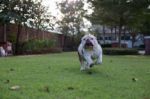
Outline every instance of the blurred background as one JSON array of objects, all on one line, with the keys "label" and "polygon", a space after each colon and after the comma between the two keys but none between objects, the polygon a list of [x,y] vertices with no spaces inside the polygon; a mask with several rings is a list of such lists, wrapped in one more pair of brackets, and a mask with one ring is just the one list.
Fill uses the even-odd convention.
[{"label": "blurred background", "polygon": [[94,34],[97,38],[98,41],[106,52],[108,54],[111,50],[117,49],[117,54],[119,49],[123,49],[126,51],[131,49],[141,54],[150,54],[150,0],[0,0],[0,41],[1,57],[3,52],[8,55],[27,54],[42,53],[51,52],[72,51],[76,50],[80,42],[81,37],[85,34],[88,33]]}]

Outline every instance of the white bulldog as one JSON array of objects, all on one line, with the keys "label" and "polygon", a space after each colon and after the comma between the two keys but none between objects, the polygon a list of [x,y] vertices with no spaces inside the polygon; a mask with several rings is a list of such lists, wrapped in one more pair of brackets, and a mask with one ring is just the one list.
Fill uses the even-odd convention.
[{"label": "white bulldog", "polygon": [[[97,40],[95,36],[90,34],[86,34],[88,35],[83,36],[81,40],[81,42],[78,48],[78,52],[79,58],[81,65],[81,69],[79,70],[83,70],[90,69],[90,67],[91,67],[95,64],[101,64],[102,62],[102,49],[100,45],[99,45]],[[95,63],[94,61],[95,59]]]}]

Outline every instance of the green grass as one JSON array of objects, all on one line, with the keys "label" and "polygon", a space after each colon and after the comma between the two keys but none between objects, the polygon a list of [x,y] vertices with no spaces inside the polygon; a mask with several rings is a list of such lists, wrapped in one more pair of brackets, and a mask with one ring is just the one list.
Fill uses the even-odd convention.
[{"label": "green grass", "polygon": [[[96,66],[91,69],[92,74],[91,75],[86,72],[82,72],[78,69],[80,69],[80,62],[79,64],[77,53],[71,52],[66,52],[68,53],[50,54],[42,55],[20,56],[0,58],[0,99],[150,99],[150,57],[148,56],[103,56],[103,64]],[[10,86],[19,85],[21,88],[18,90],[10,90]],[[134,78],[138,80],[135,81],[131,80]]]}]

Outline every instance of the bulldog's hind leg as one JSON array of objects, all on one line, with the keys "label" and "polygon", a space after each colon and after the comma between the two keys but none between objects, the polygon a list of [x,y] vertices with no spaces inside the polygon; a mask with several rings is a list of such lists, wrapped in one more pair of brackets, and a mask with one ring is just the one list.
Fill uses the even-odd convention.
[{"label": "bulldog's hind leg", "polygon": [[98,57],[97,62],[96,60],[96,64],[102,64],[102,55],[101,53]]}]

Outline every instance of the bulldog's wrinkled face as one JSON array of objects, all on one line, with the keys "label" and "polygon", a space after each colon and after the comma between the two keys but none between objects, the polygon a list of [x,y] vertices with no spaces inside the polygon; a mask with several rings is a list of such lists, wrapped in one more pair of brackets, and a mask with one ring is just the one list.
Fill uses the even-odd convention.
[{"label": "bulldog's wrinkled face", "polygon": [[82,39],[81,42],[83,45],[85,49],[93,48],[96,43],[96,39],[95,36],[91,35],[90,33],[89,35],[85,35]]}]

